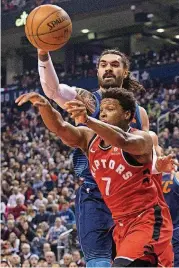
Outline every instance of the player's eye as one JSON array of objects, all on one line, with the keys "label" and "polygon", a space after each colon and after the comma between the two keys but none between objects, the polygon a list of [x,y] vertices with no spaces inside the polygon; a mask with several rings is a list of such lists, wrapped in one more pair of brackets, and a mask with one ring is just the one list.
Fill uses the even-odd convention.
[{"label": "player's eye", "polygon": [[106,63],[100,63],[101,68],[102,67],[105,67],[106,65]]},{"label": "player's eye", "polygon": [[120,66],[121,65],[117,62],[115,63],[110,64],[113,65],[111,66],[116,68]]},{"label": "player's eye", "polygon": [[113,111],[115,109],[112,107],[108,107],[107,110],[109,111]]}]

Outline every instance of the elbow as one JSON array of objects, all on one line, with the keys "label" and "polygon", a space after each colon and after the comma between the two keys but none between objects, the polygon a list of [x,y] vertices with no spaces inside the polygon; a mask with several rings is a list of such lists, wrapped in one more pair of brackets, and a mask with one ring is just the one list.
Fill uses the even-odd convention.
[{"label": "elbow", "polygon": [[48,87],[46,83],[41,79],[40,78],[41,85],[44,93],[46,97],[50,98],[48,99],[53,99],[54,93],[54,91]]}]

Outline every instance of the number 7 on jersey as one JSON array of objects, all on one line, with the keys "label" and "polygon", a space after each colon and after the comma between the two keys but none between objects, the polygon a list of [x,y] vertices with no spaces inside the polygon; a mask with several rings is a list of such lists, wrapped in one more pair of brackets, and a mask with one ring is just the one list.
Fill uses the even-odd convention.
[{"label": "number 7 on jersey", "polygon": [[110,187],[111,179],[110,177],[103,177],[102,180],[106,182],[105,194],[108,196],[109,196],[109,191]]}]

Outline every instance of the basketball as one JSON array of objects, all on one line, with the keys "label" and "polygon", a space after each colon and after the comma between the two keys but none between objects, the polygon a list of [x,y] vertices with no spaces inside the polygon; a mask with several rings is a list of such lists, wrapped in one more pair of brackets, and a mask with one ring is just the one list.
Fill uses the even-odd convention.
[{"label": "basketball", "polygon": [[61,8],[55,5],[42,5],[33,9],[27,18],[25,28],[25,32],[28,39],[31,44],[35,47],[41,49],[45,51],[51,51],[56,50],[64,46],[68,41],[71,35],[72,31],[72,23],[70,18],[68,14]]}]

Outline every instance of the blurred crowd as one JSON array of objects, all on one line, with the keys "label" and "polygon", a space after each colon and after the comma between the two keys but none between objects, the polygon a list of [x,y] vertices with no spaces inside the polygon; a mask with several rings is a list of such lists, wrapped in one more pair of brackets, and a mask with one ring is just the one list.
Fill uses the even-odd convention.
[{"label": "blurred crowd", "polygon": [[[95,55],[91,56],[87,55],[76,55],[76,59],[74,63],[69,66],[66,71],[62,64],[55,64],[54,66],[60,81],[63,83],[67,83],[72,80],[92,77],[96,77],[96,64],[99,56]],[[159,66],[163,64],[178,62],[179,64],[179,50],[171,49],[166,49],[156,52],[149,50],[144,54],[137,53],[129,58],[131,63],[131,71],[146,68]],[[14,89],[18,87],[25,88],[33,88],[39,86],[39,77],[37,69],[30,70],[26,70],[21,74],[17,75],[13,77],[13,81],[11,85],[3,85],[2,83],[2,87],[6,90]]]},{"label": "blurred crowd", "polygon": [[165,64],[170,64],[175,62],[179,62],[179,52],[177,48],[170,48],[164,47],[164,48],[158,51],[150,50],[152,49],[148,48],[146,53],[143,53],[137,52],[131,55],[130,59],[131,65],[131,69],[134,70],[146,68],[149,68],[155,66],[159,66]]},{"label": "blurred crowd", "polygon": [[13,267],[80,267],[84,267],[84,262],[82,258],[76,232],[76,226],[74,212],[74,206],[75,192],[82,181],[74,176],[72,165],[72,150],[62,144],[60,140],[47,130],[44,126],[38,112],[31,107],[21,111],[16,108],[12,108],[2,107],[1,122],[2,139],[1,146],[1,171],[2,175],[1,184],[1,237],[1,262],[7,262]]},{"label": "blurred crowd", "polygon": [[2,0],[1,3],[1,8],[2,12],[6,14],[7,13],[18,10],[18,9],[21,10],[23,8],[29,9],[29,10],[33,9],[38,6],[45,4],[56,4],[56,5],[60,4],[60,0]]}]

